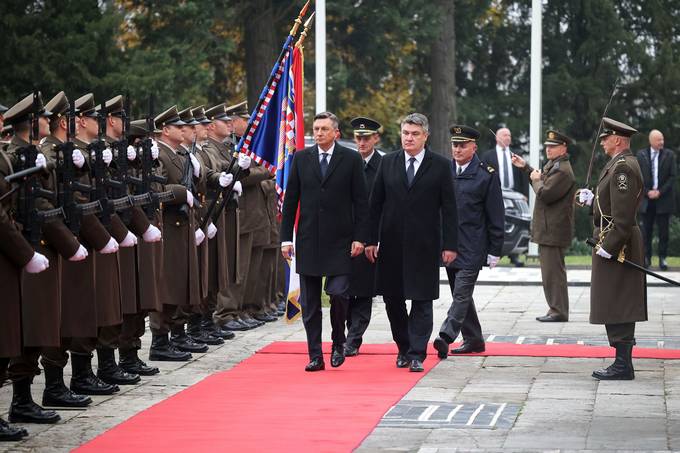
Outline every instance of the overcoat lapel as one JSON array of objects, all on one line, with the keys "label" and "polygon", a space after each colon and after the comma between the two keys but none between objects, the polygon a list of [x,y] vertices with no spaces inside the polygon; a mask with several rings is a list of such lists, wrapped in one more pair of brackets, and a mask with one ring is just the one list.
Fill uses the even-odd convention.
[{"label": "overcoat lapel", "polygon": [[[414,179],[409,190],[414,187],[421,178],[426,172],[431,165],[432,158],[431,157],[431,152],[428,150],[426,150],[423,160],[420,165],[414,177]],[[405,176],[405,171],[404,174]]]},{"label": "overcoat lapel", "polygon": [[319,153],[317,144],[308,154],[308,158],[310,161],[310,165],[313,169],[319,181],[322,181],[320,166],[318,154]]},{"label": "overcoat lapel", "polygon": [[[322,186],[338,166],[339,166],[344,153],[338,149],[337,145],[331,159],[325,176],[322,181]],[[320,170],[320,164],[319,166],[319,172]]]}]

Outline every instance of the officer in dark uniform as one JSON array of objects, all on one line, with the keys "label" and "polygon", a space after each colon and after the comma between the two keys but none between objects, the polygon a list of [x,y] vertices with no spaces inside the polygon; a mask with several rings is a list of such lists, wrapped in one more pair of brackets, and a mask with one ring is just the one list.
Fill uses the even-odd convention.
[{"label": "officer in dark uniform", "polygon": [[604,324],[610,344],[617,351],[614,363],[608,367],[594,371],[592,377],[602,380],[634,380],[634,371],[632,361],[632,350],[635,343],[635,321],[647,321],[646,286],[645,274],[618,262],[626,259],[640,266],[644,266],[644,251],[642,235],[636,217],[643,194],[644,186],[642,174],[637,160],[630,150],[630,137],[637,132],[634,128],[620,122],[604,117],[600,143],[604,151],[611,158],[600,174],[594,195],[589,189],[580,189],[579,202],[593,208],[594,236],[597,246],[593,249],[590,300],[591,307],[590,324]]},{"label": "officer in dark uniform", "polygon": [[[364,253],[352,259],[352,270],[349,293],[350,297],[347,315],[347,327],[348,333],[344,348],[345,356],[356,356],[363,341],[363,335],[367,329],[370,322],[372,309],[373,297],[376,293],[375,284],[375,264],[370,263]],[[379,142],[382,125],[373,119],[362,117],[352,119],[351,124],[354,131],[354,138],[364,163],[364,175],[366,182],[366,186],[370,192],[382,158],[381,154],[375,149],[375,145]]]},{"label": "officer in dark uniform", "polygon": [[454,176],[458,218],[459,245],[457,258],[446,268],[453,301],[434,344],[440,358],[445,359],[448,355],[449,344],[453,342],[462,331],[464,341],[462,346],[450,352],[457,353],[484,352],[485,346],[481,328],[472,296],[477,278],[482,266],[486,264],[493,268],[497,263],[501,254],[504,235],[504,207],[499,179],[493,167],[487,166],[476,155],[477,146],[476,141],[480,135],[478,131],[470,127],[462,125],[455,125],[450,128],[453,160],[452,169]]}]

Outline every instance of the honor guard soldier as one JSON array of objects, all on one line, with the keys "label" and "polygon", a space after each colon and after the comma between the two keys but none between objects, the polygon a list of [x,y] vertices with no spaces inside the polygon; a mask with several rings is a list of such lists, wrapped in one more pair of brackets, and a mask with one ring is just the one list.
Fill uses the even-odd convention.
[{"label": "honor guard soldier", "polygon": [[463,336],[463,344],[458,348],[451,351],[455,354],[482,352],[486,349],[473,298],[473,293],[479,272],[484,265],[494,268],[501,254],[504,235],[504,207],[500,181],[494,168],[482,162],[476,154],[479,132],[471,127],[463,125],[455,125],[450,128],[453,162],[451,168],[454,179],[458,220],[458,254],[455,260],[445,267],[453,300],[434,345],[440,359],[445,359],[448,355],[449,344],[455,341],[461,331]]},{"label": "honor guard soldier", "polygon": [[644,274],[623,264],[624,258],[643,267],[644,257],[642,236],[636,217],[637,209],[642,199],[643,183],[641,171],[637,160],[630,150],[630,139],[637,131],[624,123],[605,117],[602,121],[602,132],[600,136],[600,144],[609,160],[600,174],[594,195],[589,189],[580,189],[579,202],[593,207],[594,237],[597,244],[593,249],[590,300],[591,305],[590,322],[594,324],[604,324],[610,344],[617,351],[614,363],[608,367],[594,371],[592,376],[601,380],[634,380],[634,370],[632,362],[632,350],[635,343],[635,322],[647,320],[646,291],[646,280]]},{"label": "honor guard soldier", "polygon": [[512,155],[512,163],[526,174],[536,195],[531,228],[531,240],[539,245],[539,258],[544,292],[549,309],[546,315],[537,317],[536,320],[543,322],[567,322],[569,315],[569,304],[566,269],[564,258],[566,250],[571,244],[573,235],[574,217],[573,202],[576,189],[575,179],[569,159],[567,148],[571,141],[569,137],[555,130],[548,130],[544,145],[548,161],[541,171],[535,170],[516,154]]}]

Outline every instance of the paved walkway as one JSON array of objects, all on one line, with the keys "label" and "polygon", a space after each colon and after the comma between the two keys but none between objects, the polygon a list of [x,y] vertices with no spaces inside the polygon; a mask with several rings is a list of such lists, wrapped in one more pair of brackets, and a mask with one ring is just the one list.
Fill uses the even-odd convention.
[{"label": "paved walkway", "polygon": [[[593,451],[634,450],[663,451],[680,450],[680,361],[636,360],[636,380],[628,382],[598,382],[590,377],[591,371],[606,364],[609,360],[521,357],[451,358],[441,362],[388,413],[380,424],[359,448],[359,452],[390,451],[447,452],[452,451]],[[288,325],[280,321],[239,335],[237,339],[183,364],[158,363],[162,373],[154,378],[144,378],[138,386],[126,387],[114,397],[93,397],[94,405],[86,410],[60,411],[63,421],[51,426],[29,425],[30,437],[21,443],[0,445],[0,451],[67,451],[218,370],[229,369],[264,345],[277,340],[305,341],[302,323]],[[583,341],[596,343],[604,340],[604,327],[588,324],[589,288],[570,286],[571,322],[544,324],[533,319],[546,312],[541,286],[488,285],[477,286],[475,297],[485,334],[493,341],[516,341],[541,342],[548,339],[567,342]],[[680,342],[680,289],[655,286],[649,290],[650,321],[638,324],[637,336],[641,344],[652,345],[661,340],[668,348]],[[392,339],[382,303],[375,303],[373,321],[365,338],[366,343],[385,343]],[[451,300],[448,289],[442,285],[442,298],[434,303],[436,326],[443,320]],[[0,389],[0,411],[5,419],[11,391],[6,387]],[[508,269],[516,279],[532,280],[535,269]],[[43,377],[38,377],[33,388],[35,400],[40,401]],[[329,316],[325,312],[324,340],[330,337]],[[150,335],[144,336],[144,350],[148,350]],[[300,366],[305,366],[305,356],[299,356]],[[233,389],[237,391],[256,391],[252,389]]]}]

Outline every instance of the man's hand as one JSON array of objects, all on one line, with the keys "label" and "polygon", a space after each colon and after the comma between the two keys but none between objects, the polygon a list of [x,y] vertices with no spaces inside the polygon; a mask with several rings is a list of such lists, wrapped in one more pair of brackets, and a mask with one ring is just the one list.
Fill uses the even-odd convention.
[{"label": "man's hand", "polygon": [[156,141],[152,139],[151,154],[153,160],[154,160],[158,159],[159,153],[159,148]]},{"label": "man's hand", "polygon": [[457,251],[445,250],[443,251],[442,252],[442,260],[445,266],[447,266],[453,262],[456,259],[457,255]]},{"label": "man's hand", "polygon": [[36,157],[35,164],[37,166],[41,167],[46,168],[47,164],[46,159],[43,153],[38,153]]},{"label": "man's hand", "polygon": [[127,158],[129,161],[133,161],[137,158],[137,154],[136,150],[133,145],[128,145],[127,150]]},{"label": "man's hand", "polygon": [[283,245],[285,246],[281,246],[281,250],[282,256],[286,259],[293,259],[291,258],[295,255],[294,246],[292,245]]},{"label": "man's hand", "polygon": [[149,243],[159,242],[162,238],[162,234],[159,228],[158,228],[151,223],[143,235],[142,235],[144,242]]},{"label": "man's hand", "polygon": [[195,231],[195,244],[197,247],[201,245],[205,238],[206,237],[204,232],[200,228],[196,230]]},{"label": "man's hand", "polygon": [[218,231],[216,227],[211,221],[207,228],[207,235],[208,239],[213,239]]},{"label": "man's hand", "polygon": [[606,259],[611,259],[612,257],[613,256],[601,247],[599,245],[596,249],[596,254]]},{"label": "man's hand", "polygon": [[364,251],[364,247],[363,243],[357,241],[353,241],[351,245],[351,257],[355,257],[359,255]]},{"label": "man's hand", "polygon": [[189,153],[189,157],[193,168],[193,174],[195,178],[199,178],[200,174],[201,166],[198,160],[195,156],[194,154]]},{"label": "man's hand", "polygon": [[648,191],[648,198],[651,199],[658,199],[660,196],[660,191],[658,190],[652,190]]},{"label": "man's hand", "polygon": [[110,238],[107,244],[100,250],[98,252],[102,254],[109,254],[116,253],[119,249],[119,245],[117,241],[113,238]]},{"label": "man's hand", "polygon": [[541,172],[538,170],[533,170],[530,175],[531,182],[532,181],[536,181],[540,180],[541,176]]},{"label": "man's hand", "polygon": [[73,164],[79,169],[83,167],[85,163],[85,158],[80,150],[76,149],[73,150],[72,158]]},{"label": "man's hand", "polygon": [[228,186],[232,183],[233,179],[233,175],[229,173],[223,172],[221,172],[219,176],[219,185],[223,188],[227,187]]},{"label": "man's hand", "polygon": [[28,273],[33,274],[39,273],[45,270],[49,267],[49,261],[47,257],[35,251],[34,254],[30,261],[24,266],[24,270]]},{"label": "man's hand", "polygon": [[188,190],[187,189],[186,196],[187,200],[187,204],[189,207],[193,207],[194,203],[194,198],[192,193]]},{"label": "man's hand", "polygon": [[88,254],[87,250],[81,245],[79,245],[79,247],[75,254],[69,258],[68,257],[68,261],[75,262],[81,261],[87,258]]},{"label": "man's hand", "polygon": [[583,205],[589,206],[593,203],[594,195],[592,191],[586,188],[583,188],[579,190],[579,202]]},{"label": "man's hand", "polygon": [[378,255],[378,247],[373,245],[371,246],[366,246],[364,252],[366,257],[371,263],[375,263],[377,259]]},{"label": "man's hand", "polygon": [[245,170],[249,168],[250,168],[251,162],[251,158],[245,154],[239,153],[238,160],[238,165],[241,169]]},{"label": "man's hand", "polygon": [[237,181],[234,183],[233,190],[239,197],[242,196],[243,190],[241,181]]},{"label": "man's hand", "polygon": [[498,264],[500,257],[491,255],[487,255],[487,263],[490,269],[493,269]]},{"label": "man's hand", "polygon": [[523,158],[518,155],[514,153],[511,153],[511,159],[512,165],[517,167],[519,168],[523,168],[526,166],[526,162]]},{"label": "man's hand", "polygon": [[135,246],[138,242],[137,237],[131,232],[129,230],[125,238],[120,242],[119,246],[123,248],[127,248]]},{"label": "man's hand", "polygon": [[102,152],[102,159],[107,166],[109,166],[113,159],[113,154],[110,148],[106,147]]}]

